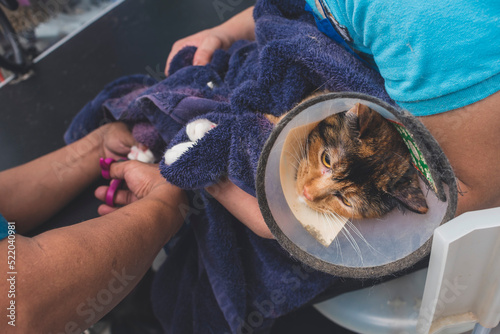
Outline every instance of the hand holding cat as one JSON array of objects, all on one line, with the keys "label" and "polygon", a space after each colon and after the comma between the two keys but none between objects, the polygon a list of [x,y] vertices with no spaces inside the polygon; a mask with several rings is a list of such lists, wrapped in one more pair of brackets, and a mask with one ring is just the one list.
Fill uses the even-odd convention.
[{"label": "hand holding cat", "polygon": [[218,183],[207,188],[205,190],[220,203],[233,215],[257,235],[264,238],[273,239],[274,237],[264,219],[260,210],[256,197],[250,195],[241,189],[232,182],[226,179]]},{"label": "hand holding cat", "polygon": [[255,25],[252,14],[253,12],[253,7],[250,7],[227,21],[213,28],[204,30],[177,41],[173,45],[167,59],[165,73],[168,76],[169,67],[173,57],[183,48],[187,46],[196,46],[198,49],[194,56],[193,65],[198,66],[206,65],[210,61],[215,50],[220,49],[227,49],[236,41],[242,39],[247,39],[252,40],[255,38],[254,31]]},{"label": "hand holding cat", "polygon": [[220,48],[227,49],[232,43],[229,38],[219,26],[215,27],[215,28],[204,30],[195,34],[182,39],[175,42],[173,45],[167,60],[165,74],[168,75],[169,67],[172,58],[183,48],[187,46],[194,46],[198,47],[193,59],[193,65],[197,66],[200,65],[206,65],[210,60],[215,50]]},{"label": "hand holding cat", "polygon": [[99,134],[99,139],[101,143],[99,147],[100,151],[100,157],[117,159],[126,158],[132,147],[133,146],[138,144],[125,124],[121,122],[114,122],[103,125],[95,131]]},{"label": "hand holding cat", "polygon": [[[118,162],[111,164],[109,172],[112,179],[124,179],[127,185],[127,189],[121,189],[116,192],[114,203],[118,206],[113,208],[103,203],[98,209],[98,214],[104,215],[117,210],[120,206],[124,206],[143,198],[153,193],[159,193],[170,186],[161,175],[157,164],[148,164],[136,161],[127,161],[123,162]],[[95,197],[105,202],[106,193],[109,187],[107,186],[101,186],[96,189],[95,193]]]}]

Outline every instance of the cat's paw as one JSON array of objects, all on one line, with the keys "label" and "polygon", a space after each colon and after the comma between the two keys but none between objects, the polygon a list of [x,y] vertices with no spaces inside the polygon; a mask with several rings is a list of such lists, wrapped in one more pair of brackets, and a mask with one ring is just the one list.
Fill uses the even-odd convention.
[{"label": "cat's paw", "polygon": [[153,154],[151,150],[147,149],[145,151],[134,145],[134,146],[131,147],[131,150],[127,157],[130,160],[137,160],[141,162],[148,163],[153,163],[155,159]]},{"label": "cat's paw", "polygon": [[175,162],[178,158],[192,147],[195,143],[196,142],[191,141],[178,144],[167,150],[164,155],[165,163],[166,165],[170,165]]},{"label": "cat's paw", "polygon": [[198,119],[186,125],[186,133],[189,137],[190,141],[178,144],[174,146],[165,152],[164,156],[165,164],[170,165],[173,163],[196,143],[196,141],[204,137],[207,132],[208,132],[218,125],[206,119]]},{"label": "cat's paw", "polygon": [[217,126],[218,125],[212,122],[207,119],[199,119],[187,124],[186,129],[186,133],[191,141],[195,142],[196,141],[200,139],[208,132]]}]

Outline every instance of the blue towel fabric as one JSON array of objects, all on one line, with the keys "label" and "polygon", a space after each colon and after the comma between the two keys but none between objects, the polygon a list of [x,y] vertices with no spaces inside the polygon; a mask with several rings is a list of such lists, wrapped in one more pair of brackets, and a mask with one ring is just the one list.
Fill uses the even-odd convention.
[{"label": "blue towel fabric", "polygon": [[318,30],[312,16],[304,10],[305,2],[301,0],[258,0],[254,12],[256,23],[256,42],[238,41],[227,51],[217,50],[208,66],[191,66],[195,47],[184,48],[173,60],[168,78],[160,82],[144,76],[130,76],[111,83],[75,117],[64,137],[69,144],[103,123],[113,120],[122,120],[130,124],[137,139],[152,148],[158,158],[169,147],[188,140],[184,127],[186,123],[198,118],[207,118],[218,125],[169,167],[161,160],[160,171],[168,181],[191,192],[191,209],[186,215],[189,227],[156,275],[152,295],[155,312],[166,332],[179,333],[264,333],[269,331],[275,319],[306,304],[334,284],[343,284],[339,279],[304,266],[292,258],[275,241],[258,237],[234,217],[203,189],[226,177],[250,194],[255,195],[256,170],[260,152],[273,127],[261,113],[281,115],[314,91],[353,91],[368,94],[392,102],[383,89],[383,81],[380,76]]}]

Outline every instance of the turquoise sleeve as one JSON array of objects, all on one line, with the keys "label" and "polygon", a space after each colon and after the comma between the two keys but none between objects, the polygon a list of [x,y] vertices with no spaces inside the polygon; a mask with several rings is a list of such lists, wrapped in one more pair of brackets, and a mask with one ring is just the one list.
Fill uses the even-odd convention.
[{"label": "turquoise sleeve", "polygon": [[0,213],[0,240],[2,240],[6,238],[9,234],[8,233],[8,223],[2,215]]},{"label": "turquoise sleeve", "polygon": [[428,0],[424,1],[406,0],[318,0],[326,5],[340,26],[345,26],[350,34],[350,46],[362,52],[371,54],[385,82],[385,87],[389,95],[401,106],[417,116],[431,115],[462,107],[483,99],[500,90],[500,1],[496,0],[473,1],[467,0]]}]

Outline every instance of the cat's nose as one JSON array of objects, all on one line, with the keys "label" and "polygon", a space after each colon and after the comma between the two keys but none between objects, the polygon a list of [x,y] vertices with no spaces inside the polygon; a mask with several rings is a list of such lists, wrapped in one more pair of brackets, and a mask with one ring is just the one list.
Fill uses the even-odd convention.
[{"label": "cat's nose", "polygon": [[303,195],[307,200],[312,201],[313,201],[313,198],[310,194],[307,187],[305,186],[304,185],[303,191]]}]

